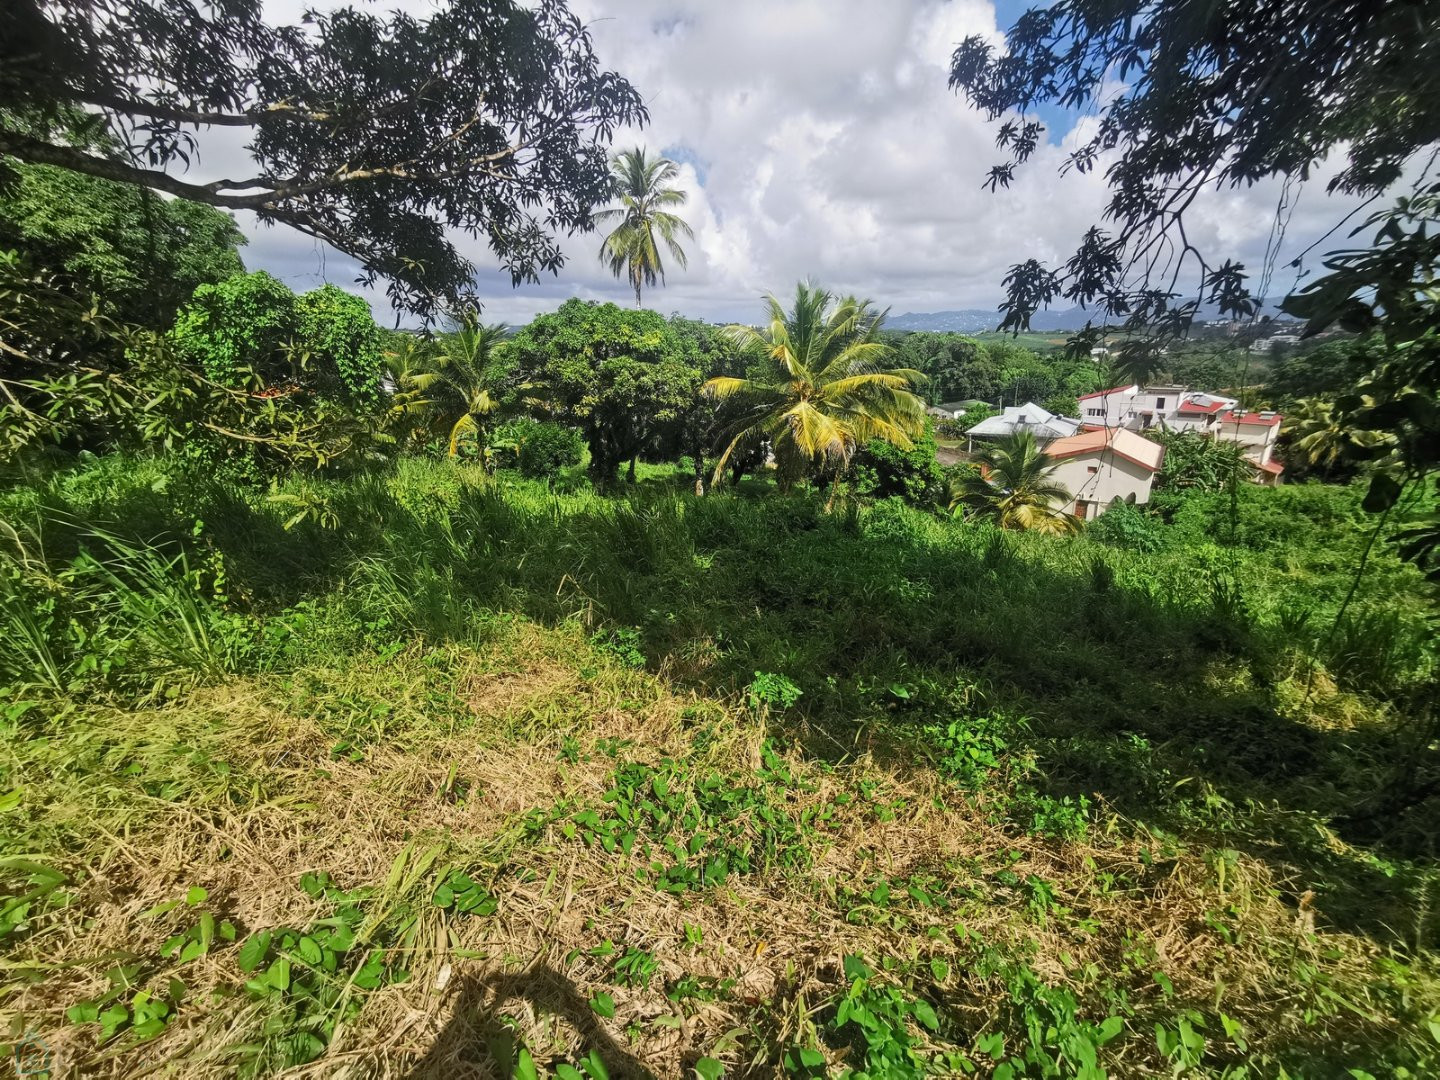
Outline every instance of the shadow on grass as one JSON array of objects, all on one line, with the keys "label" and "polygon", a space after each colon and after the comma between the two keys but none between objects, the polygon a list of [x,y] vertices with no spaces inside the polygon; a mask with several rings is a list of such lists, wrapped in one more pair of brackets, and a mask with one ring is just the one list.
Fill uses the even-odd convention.
[{"label": "shadow on grass", "polygon": [[[365,476],[328,490],[337,527],[305,522],[285,531],[279,514],[255,510],[226,492],[181,503],[151,486],[110,501],[108,512],[148,531],[185,531],[176,507],[192,503],[207,524],[206,541],[225,553],[232,579],[272,611],[344,584],[344,614],[436,640],[463,636],[485,610],[515,611],[548,625],[572,618],[639,629],[648,656],[706,692],[738,692],[758,671],[783,674],[801,686],[800,718],[828,735],[808,742],[811,753],[836,760],[863,738],[868,747],[912,762],[926,726],[972,721],[982,709],[1028,720],[1011,729],[1009,752],[1033,752],[1039,771],[1027,781],[1044,797],[1091,797],[1150,828],[1218,847],[1236,847],[1270,863],[1295,899],[1314,890],[1318,910],[1333,923],[1386,940],[1415,940],[1416,880],[1432,868],[1440,829],[1435,798],[1386,819],[1345,821],[1389,783],[1408,753],[1422,783],[1434,776],[1433,752],[1391,725],[1301,722],[1285,703],[1299,661],[1279,635],[1213,596],[1207,576],[1182,557],[1158,558],[1105,549],[1087,541],[1012,537],[882,504],[866,512],[825,514],[820,499],[803,496],[677,498],[636,492],[628,498],[556,497],[539,487],[461,489],[437,466],[430,491],[417,478],[400,499],[381,476]],[[1362,853],[1336,852],[1316,825],[1340,824]]]},{"label": "shadow on grass", "polygon": [[[598,1055],[612,1080],[656,1080],[655,1075],[618,1044],[597,1019],[589,1003],[566,976],[542,963],[510,975],[499,974],[483,979],[465,977],[454,994],[451,1016],[423,1058],[406,1075],[409,1080],[454,1080],[461,1077],[512,1077],[519,1047],[515,1028],[507,1018],[525,1010],[543,1024],[550,1018],[578,1033],[584,1052],[567,1062],[578,1066],[578,1058],[592,1052]],[[551,1075],[555,1064],[568,1061],[563,1056],[552,1060],[545,1047],[527,1047],[545,1075]]]}]

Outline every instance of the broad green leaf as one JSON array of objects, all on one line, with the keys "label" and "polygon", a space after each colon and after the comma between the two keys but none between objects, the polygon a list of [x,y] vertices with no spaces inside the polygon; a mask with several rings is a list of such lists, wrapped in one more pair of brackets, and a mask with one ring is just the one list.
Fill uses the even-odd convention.
[{"label": "broad green leaf", "polygon": [[241,971],[248,974],[257,970],[268,952],[272,935],[270,930],[263,930],[249,937],[239,950],[237,957],[237,963]]},{"label": "broad green leaf", "polygon": [[725,1072],[724,1064],[716,1059],[708,1057],[702,1057],[695,1063],[695,1071],[702,1080],[718,1080]]},{"label": "broad green leaf", "polygon": [[616,1013],[616,1007],[612,996],[604,992],[600,992],[591,997],[590,1004],[596,1015],[606,1018],[613,1018]]},{"label": "broad green leaf", "polygon": [[514,1068],[511,1074],[513,1080],[538,1080],[537,1068],[531,1053],[524,1047],[519,1047]]},{"label": "broad green leaf", "polygon": [[931,1031],[937,1031],[939,1027],[939,1022],[933,1008],[927,1001],[916,1001],[911,1008],[912,1014],[918,1022]]}]

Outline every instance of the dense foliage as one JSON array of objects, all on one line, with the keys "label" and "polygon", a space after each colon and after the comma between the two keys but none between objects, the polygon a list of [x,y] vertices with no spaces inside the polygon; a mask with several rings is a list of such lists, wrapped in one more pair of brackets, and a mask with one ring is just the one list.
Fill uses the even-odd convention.
[{"label": "dense foliage", "polygon": [[908,332],[886,334],[886,340],[893,346],[896,365],[922,372],[927,378],[921,389],[931,404],[958,402],[976,399],[993,403],[1017,404],[1029,400],[1042,403],[1060,396],[1068,399],[1100,389],[1105,383],[1105,369],[1088,357],[1074,358],[1058,353],[1042,356],[1009,340],[981,341],[953,333]]},{"label": "dense foliage", "polygon": [[332,285],[298,296],[266,272],[255,272],[197,288],[190,303],[179,313],[170,336],[180,360],[197,366],[210,379],[222,385],[288,394],[300,392],[356,403],[374,404],[378,398],[382,360],[380,333],[365,301]]},{"label": "dense foliage", "polygon": [[56,274],[76,297],[93,299],[105,314],[121,322],[157,329],[166,329],[199,285],[216,283],[243,271],[237,248],[246,242],[229,215],[195,202],[163,199],[146,189],[99,179],[55,167],[16,163],[9,167],[10,176],[0,197],[0,248],[17,250],[26,271]]},{"label": "dense foliage", "polygon": [[702,378],[693,338],[678,332],[654,311],[625,311],[612,304],[598,305],[570,299],[555,313],[538,317],[509,343],[509,353],[538,408],[546,415],[578,428],[584,435],[590,454],[589,469],[594,482],[602,488],[613,484],[620,464],[634,460],[660,436],[663,428],[681,419],[695,400]]},{"label": "dense foliage", "polygon": [[[308,15],[301,26],[271,23],[258,0],[239,0],[212,8],[186,0],[149,0],[119,5],[108,0],[17,0],[0,43],[0,155],[135,185],[224,209],[253,211],[261,220],[287,224],[356,258],[368,279],[387,278],[393,301],[425,313],[471,289],[473,269],[446,232],[484,238],[517,283],[561,267],[557,232],[590,227],[592,209],[609,195],[607,143],[615,129],[647,118],[638,92],[595,58],[587,31],[561,0],[524,7],[510,0],[448,0],[424,17],[342,10]],[[202,184],[177,175],[208,143],[202,132],[215,126],[243,130],[254,175]],[[111,153],[36,132],[22,115],[51,116],[84,109],[109,136]]]}]

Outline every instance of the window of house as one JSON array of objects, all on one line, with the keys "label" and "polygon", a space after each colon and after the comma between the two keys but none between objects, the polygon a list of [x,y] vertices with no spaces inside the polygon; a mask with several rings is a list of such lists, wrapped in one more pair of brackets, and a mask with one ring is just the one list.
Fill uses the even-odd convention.
[{"label": "window of house", "polygon": [[1166,399],[1163,397],[1158,397],[1156,403],[1156,409],[1164,409],[1166,405]]}]

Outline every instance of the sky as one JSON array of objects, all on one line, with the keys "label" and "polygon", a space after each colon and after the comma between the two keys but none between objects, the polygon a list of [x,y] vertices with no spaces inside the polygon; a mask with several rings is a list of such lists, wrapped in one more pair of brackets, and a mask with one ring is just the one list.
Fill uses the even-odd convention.
[{"label": "sky", "polygon": [[[1072,252],[1086,228],[1100,220],[1105,194],[1103,171],[1061,176],[1058,167],[1095,119],[1083,115],[1047,114],[1048,139],[1007,190],[994,194],[981,186],[990,165],[999,161],[992,124],[947,88],[948,58],[962,38],[981,33],[1003,46],[1003,31],[1026,5],[1018,0],[682,0],[571,0],[572,9],[589,24],[600,61],[627,77],[643,94],[652,119],[646,129],[621,132],[615,148],[643,145],[681,163],[679,185],[690,194],[683,214],[695,232],[686,269],[670,266],[664,287],[645,294],[646,306],[714,321],[752,321],[766,291],[785,296],[803,279],[871,298],[896,313],[996,307],[1003,295],[1001,281],[1009,265],[1034,257],[1055,266]],[[565,238],[567,262],[558,277],[516,289],[481,242],[463,240],[461,249],[478,267],[476,286],[486,320],[520,324],[574,296],[631,305],[634,293],[598,262],[599,236]],[[1279,184],[1211,193],[1194,207],[1187,226],[1201,247],[1258,267],[1275,217]],[[306,236],[241,215],[247,267],[271,271],[299,291],[330,282],[354,289],[355,263]],[[1321,235],[1350,207],[1324,194],[1325,167],[1299,195],[1281,265]],[[242,158],[231,132],[202,132],[202,173],[218,175]],[[271,0],[266,11],[275,19],[294,19],[304,5],[293,0]],[[381,289],[368,294],[383,322],[392,323]],[[1293,282],[1295,270],[1282,270],[1276,278],[1281,293]],[[434,0],[401,0],[399,5],[420,13]]]}]

